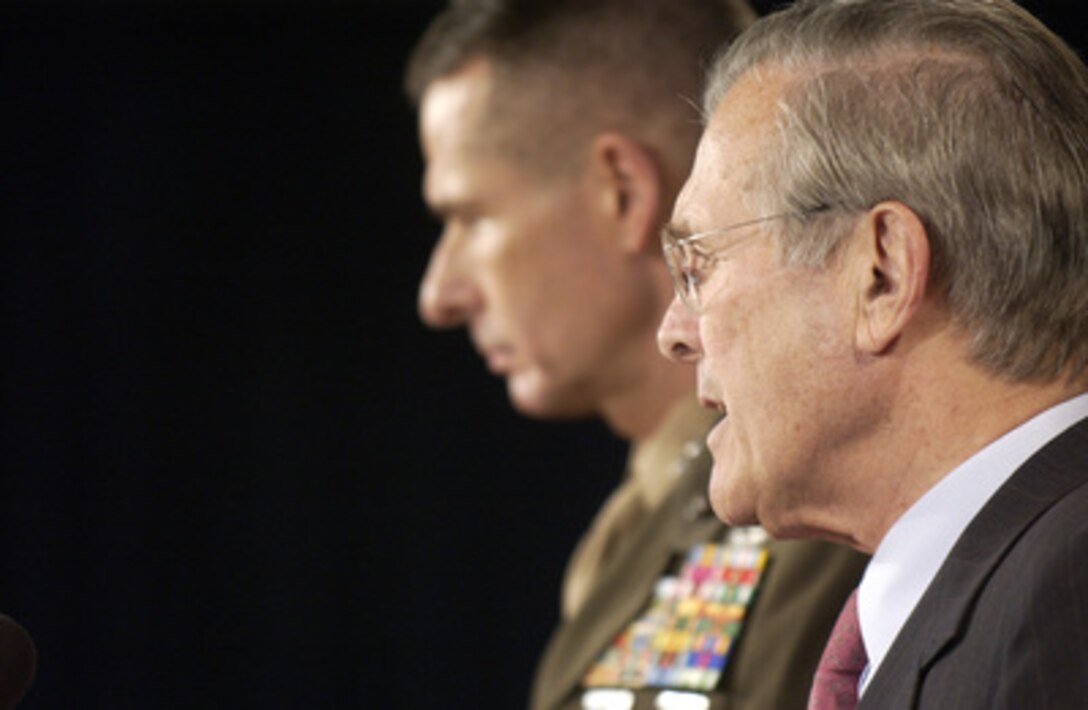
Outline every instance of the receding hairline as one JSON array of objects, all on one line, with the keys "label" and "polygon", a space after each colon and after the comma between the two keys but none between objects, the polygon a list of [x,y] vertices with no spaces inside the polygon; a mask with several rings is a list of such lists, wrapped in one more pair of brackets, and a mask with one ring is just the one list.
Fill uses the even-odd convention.
[{"label": "receding hairline", "polygon": [[979,70],[980,78],[998,69],[998,65],[980,52],[966,48],[945,46],[932,41],[915,41],[900,39],[885,45],[861,48],[831,55],[801,52],[763,58],[737,71],[730,70],[722,77],[717,69],[712,69],[705,90],[701,109],[703,124],[707,125],[724,98],[743,79],[752,78],[759,82],[780,80],[781,97],[834,77],[852,77],[862,81],[912,72],[924,65],[964,69],[973,67]]}]

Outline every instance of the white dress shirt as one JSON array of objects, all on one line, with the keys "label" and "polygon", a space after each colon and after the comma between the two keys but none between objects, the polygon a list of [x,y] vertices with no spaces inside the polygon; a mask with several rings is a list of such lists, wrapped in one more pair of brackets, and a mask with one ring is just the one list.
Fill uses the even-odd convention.
[{"label": "white dress shirt", "polygon": [[861,631],[869,663],[859,683],[862,692],[879,667],[899,632],[962,533],[990,498],[1023,463],[1053,438],[1088,415],[1088,394],[1082,394],[1045,411],[989,444],[944,477],[908,509],[894,524],[881,541],[864,574],[858,593],[858,608]]}]

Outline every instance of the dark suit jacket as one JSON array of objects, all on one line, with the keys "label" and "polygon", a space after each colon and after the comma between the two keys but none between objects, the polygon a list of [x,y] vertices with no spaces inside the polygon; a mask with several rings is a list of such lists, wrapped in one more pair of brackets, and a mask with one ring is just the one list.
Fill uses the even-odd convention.
[{"label": "dark suit jacket", "polygon": [[1088,707],[1088,420],[1084,420],[1050,442],[1013,474],[968,526],[894,642],[863,696],[858,710],[898,710],[908,708],[971,710],[1068,710]]},{"label": "dark suit jacket", "polygon": [[[848,595],[857,584],[867,559],[850,549],[823,542],[770,542],[768,568],[716,692],[711,694],[713,710],[802,710],[805,706],[813,672],[832,625]],[[672,562],[697,543],[723,538],[725,526],[713,516],[706,498],[711,464],[705,451],[690,461],[676,488],[648,520],[625,541],[621,563],[613,566],[595,587],[580,613],[555,631],[537,669],[531,703],[533,710],[580,708],[578,688],[582,677],[603,649],[648,604],[654,584]],[[650,707],[657,691],[640,693],[636,708]]]}]

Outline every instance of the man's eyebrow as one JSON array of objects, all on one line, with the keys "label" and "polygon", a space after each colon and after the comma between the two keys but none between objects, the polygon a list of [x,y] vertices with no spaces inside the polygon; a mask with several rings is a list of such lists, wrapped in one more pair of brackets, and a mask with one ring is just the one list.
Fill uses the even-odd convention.
[{"label": "man's eyebrow", "polygon": [[477,210],[477,206],[473,203],[464,201],[442,199],[433,201],[425,200],[428,212],[435,218],[443,221],[455,217],[473,213]]}]

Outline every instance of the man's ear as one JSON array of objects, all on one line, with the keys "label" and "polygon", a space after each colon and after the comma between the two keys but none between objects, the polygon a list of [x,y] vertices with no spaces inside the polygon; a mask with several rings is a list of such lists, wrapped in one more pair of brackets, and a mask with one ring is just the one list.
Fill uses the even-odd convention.
[{"label": "man's ear", "polygon": [[606,220],[615,222],[618,245],[626,253],[636,253],[659,250],[658,228],[661,221],[662,177],[661,171],[654,157],[646,147],[629,137],[617,132],[607,132],[597,136],[592,143],[590,175],[599,198],[598,204]]},{"label": "man's ear", "polygon": [[875,205],[858,225],[851,251],[851,262],[855,277],[858,312],[856,336],[857,347],[863,352],[875,355],[886,353],[893,347],[921,306],[926,296],[930,263],[930,248],[928,234],[920,218],[907,205],[889,200]]}]

